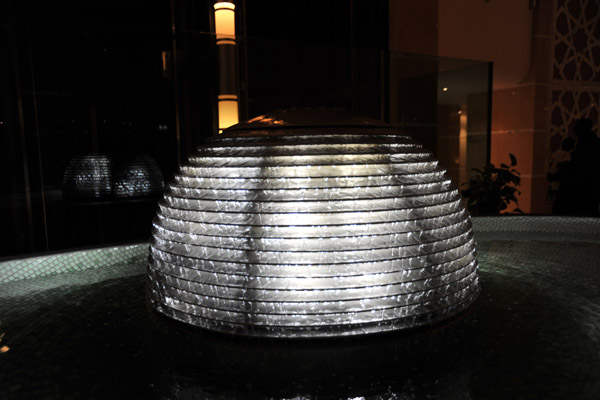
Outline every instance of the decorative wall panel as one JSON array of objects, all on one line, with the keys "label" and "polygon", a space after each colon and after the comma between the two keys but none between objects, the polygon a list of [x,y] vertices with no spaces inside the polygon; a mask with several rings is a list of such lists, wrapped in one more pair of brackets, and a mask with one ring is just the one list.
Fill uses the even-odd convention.
[{"label": "decorative wall panel", "polygon": [[590,91],[580,92],[582,91],[559,90],[552,91],[552,102],[550,132],[550,149],[552,153],[558,150],[563,139],[568,136],[573,136],[573,126],[576,120],[582,118],[587,118],[597,123],[594,128],[597,133],[598,127],[598,106],[600,99],[600,88],[597,92]]},{"label": "decorative wall panel", "polygon": [[596,0],[559,0],[556,11],[555,30],[554,58],[553,79],[586,82],[600,82],[600,3]]},{"label": "decorative wall panel", "polygon": [[563,140],[569,136],[574,136],[573,127],[575,121],[581,118],[588,118],[594,122],[594,131],[598,133],[598,108],[600,97],[600,2],[596,0],[557,0],[556,4],[554,24],[554,36],[551,95],[549,111],[549,155],[548,169],[552,172],[556,167],[556,160],[561,159],[557,152]]}]

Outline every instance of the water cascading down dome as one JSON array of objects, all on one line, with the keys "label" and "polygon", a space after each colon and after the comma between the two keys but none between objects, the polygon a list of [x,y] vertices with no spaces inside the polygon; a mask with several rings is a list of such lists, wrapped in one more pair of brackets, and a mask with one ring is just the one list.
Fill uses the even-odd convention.
[{"label": "water cascading down dome", "polygon": [[479,292],[475,247],[470,220],[458,193],[432,155],[417,142],[381,122],[348,116],[339,112],[292,111],[262,116],[234,126],[197,149],[166,189],[154,222],[148,271],[148,296],[155,310],[169,317],[206,329],[253,336],[288,337],[312,337],[355,335],[417,327],[452,317],[469,307]]}]

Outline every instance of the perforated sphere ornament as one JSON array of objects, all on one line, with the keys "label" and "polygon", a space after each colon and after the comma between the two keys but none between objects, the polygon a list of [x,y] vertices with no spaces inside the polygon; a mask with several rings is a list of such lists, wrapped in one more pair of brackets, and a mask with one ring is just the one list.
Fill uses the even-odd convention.
[{"label": "perforated sphere ornament", "polygon": [[148,269],[148,296],[155,310],[173,319],[206,329],[243,335],[274,337],[317,337],[357,335],[419,327],[453,317],[470,306],[479,292],[478,269],[471,223],[457,191],[433,156],[418,143],[385,123],[351,116],[341,112],[292,111],[262,116],[234,126],[196,150],[165,190],[153,228]]}]

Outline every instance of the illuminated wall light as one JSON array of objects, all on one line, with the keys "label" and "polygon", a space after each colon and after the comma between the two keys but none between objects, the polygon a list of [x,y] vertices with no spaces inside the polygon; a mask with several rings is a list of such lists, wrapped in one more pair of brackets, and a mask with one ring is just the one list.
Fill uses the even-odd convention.
[{"label": "illuminated wall light", "polygon": [[218,2],[214,4],[215,14],[215,31],[218,55],[219,59],[219,84],[218,107],[218,128],[220,133],[225,129],[239,122],[237,73],[236,52],[235,13],[235,4],[228,2]]},{"label": "illuminated wall light", "polygon": [[219,134],[223,130],[239,122],[238,97],[234,95],[219,95],[218,98],[219,127]]},{"label": "illuminated wall light", "polygon": [[443,89],[441,89],[445,92],[449,90],[448,89],[447,87],[443,87]]},{"label": "illuminated wall light", "polygon": [[217,43],[220,44],[225,41],[235,45],[235,5],[230,2],[219,2],[214,5],[215,13],[215,30]]},{"label": "illuminated wall light", "polygon": [[479,291],[477,258],[470,220],[459,195],[433,157],[416,142],[379,121],[350,118],[338,113],[326,114],[331,121],[323,123],[323,111],[311,120],[288,111],[237,125],[197,149],[166,190],[153,226],[148,274],[148,296],[155,310],[169,317],[201,328],[243,335],[274,337],[311,337],[357,335],[418,327],[447,319],[466,309],[475,299]]}]

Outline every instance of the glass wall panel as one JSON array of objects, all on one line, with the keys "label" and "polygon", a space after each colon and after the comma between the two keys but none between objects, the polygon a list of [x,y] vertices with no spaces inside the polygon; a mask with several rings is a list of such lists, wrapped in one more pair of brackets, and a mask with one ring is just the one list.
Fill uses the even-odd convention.
[{"label": "glass wall panel", "polygon": [[396,53],[390,53],[390,122],[421,142],[437,156],[442,166],[447,169],[453,181],[460,185],[467,182],[473,168],[481,168],[489,162],[489,147],[491,112],[491,80],[492,64],[487,62]]},{"label": "glass wall panel", "polygon": [[[2,23],[0,74],[1,85],[0,132],[3,141],[0,151],[2,187],[0,191],[0,218],[6,222],[0,234],[0,256],[146,239],[164,181],[170,179],[177,167],[182,145],[176,119],[175,63],[173,58],[172,7],[176,4],[166,0],[157,2],[108,0],[100,2],[75,1],[3,0],[0,12]],[[210,107],[204,113],[203,119],[210,121]],[[211,16],[203,9],[208,29]],[[178,1],[174,9],[184,8],[183,1]]]},{"label": "glass wall panel", "polygon": [[[4,225],[0,232],[0,258],[26,253],[51,251],[148,239],[162,184],[171,179],[178,166],[208,136],[217,134],[217,99],[222,78],[214,28],[214,0],[120,0],[86,1],[0,0],[0,20],[2,24],[0,68],[0,172],[0,216]],[[257,2],[240,0],[236,2],[237,48],[233,57],[239,76],[240,119],[246,119],[281,107],[340,107],[376,118],[386,118],[387,0],[359,2],[313,0],[287,3],[271,0]]]}]

